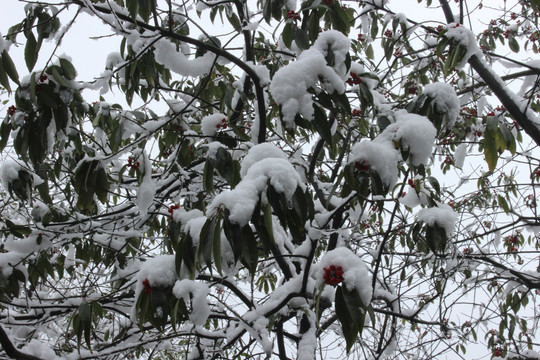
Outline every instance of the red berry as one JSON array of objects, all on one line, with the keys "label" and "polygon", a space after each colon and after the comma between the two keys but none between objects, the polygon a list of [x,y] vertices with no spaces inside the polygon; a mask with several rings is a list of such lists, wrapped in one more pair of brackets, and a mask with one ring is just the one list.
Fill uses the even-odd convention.
[{"label": "red berry", "polygon": [[144,279],[142,283],[144,287],[144,293],[146,294],[150,294],[152,289],[151,287],[148,279]]},{"label": "red berry", "polygon": [[356,162],[355,165],[355,167],[358,171],[365,172],[369,171],[369,165],[363,162]]},{"label": "red berry", "polygon": [[341,267],[341,266],[336,267],[335,265],[331,265],[330,268],[323,268],[324,272],[323,277],[325,281],[325,283],[329,285],[334,286],[338,284],[343,281],[343,271]]},{"label": "red berry", "polygon": [[17,110],[17,108],[13,105],[9,107],[7,112],[9,116],[13,116]]}]

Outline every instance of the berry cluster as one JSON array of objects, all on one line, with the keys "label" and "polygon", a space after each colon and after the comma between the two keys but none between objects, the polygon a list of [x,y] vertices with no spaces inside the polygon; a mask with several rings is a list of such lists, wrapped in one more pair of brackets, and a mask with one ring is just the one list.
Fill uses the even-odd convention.
[{"label": "berry cluster", "polygon": [[475,108],[469,107],[464,107],[460,109],[464,112],[463,116],[468,119],[474,118],[477,117],[477,111]]},{"label": "berry cluster", "polygon": [[358,41],[363,42],[366,40],[366,36],[363,34],[362,33],[358,34],[358,38],[357,36]]},{"label": "berry cluster", "polygon": [[169,207],[168,211],[171,217],[173,216],[174,210],[176,210],[180,208],[180,205],[176,204],[174,204]]},{"label": "berry cluster", "polygon": [[300,18],[299,14],[294,11],[295,10],[291,10],[287,12],[287,17],[290,19],[294,19],[295,21],[300,19]]},{"label": "berry cluster", "polygon": [[45,83],[43,82],[47,81],[48,78],[46,74],[44,73],[42,73],[39,78],[39,82],[41,83]]},{"label": "berry cluster", "polygon": [[341,266],[336,267],[335,265],[332,265],[328,268],[324,268],[324,279],[326,284],[333,286],[335,286],[343,281],[343,271]]},{"label": "berry cluster", "polygon": [[152,290],[152,288],[148,279],[144,279],[142,283],[144,287],[144,293],[146,294],[150,294]]},{"label": "berry cluster", "polygon": [[17,110],[17,108],[13,105],[8,108],[7,112],[9,116],[13,116]]},{"label": "berry cluster", "polygon": [[503,352],[502,348],[499,347],[494,350],[493,355],[497,357],[501,357],[503,356]]},{"label": "berry cluster", "polygon": [[361,115],[361,111],[358,109],[353,109],[352,114],[352,116],[359,116]]},{"label": "berry cluster", "polygon": [[369,171],[369,165],[362,161],[363,162],[355,162],[355,167],[357,170],[361,172],[365,172]]},{"label": "berry cluster", "polygon": [[412,188],[414,188],[412,189],[416,188],[416,185],[413,179],[409,179],[408,181],[408,185]]},{"label": "berry cluster", "polygon": [[530,194],[526,196],[525,199],[526,204],[529,208],[534,209],[536,208],[536,204],[537,204],[536,200],[533,194]]},{"label": "berry cluster", "polygon": [[219,128],[226,129],[227,129],[228,125],[226,124],[226,120],[227,119],[223,118],[220,123],[219,122],[216,126],[216,128],[221,129]]},{"label": "berry cluster", "polygon": [[467,255],[471,255],[473,252],[473,248],[469,247],[463,249],[463,254]]},{"label": "berry cluster", "polygon": [[453,157],[449,155],[444,159],[444,163],[449,165],[453,165],[454,163]]},{"label": "berry cluster", "polygon": [[350,78],[346,80],[346,83],[351,86],[353,85],[357,85],[361,83],[362,83],[362,79],[354,72],[351,72],[350,74]]},{"label": "berry cluster", "polygon": [[411,95],[416,95],[418,91],[418,86],[417,88],[416,84],[411,84],[413,85],[410,85],[407,89],[408,94]]},{"label": "berry cluster", "polygon": [[512,235],[510,236],[506,236],[504,239],[504,244],[507,246],[514,246],[519,243],[519,239],[517,235]]},{"label": "berry cluster", "polygon": [[478,137],[480,137],[484,134],[480,131],[475,130],[474,132],[473,130],[473,136]]},{"label": "berry cluster", "polygon": [[135,170],[138,170],[140,166],[140,162],[135,160],[133,157],[129,157],[128,160],[128,167],[129,167]]},{"label": "berry cluster", "polygon": [[384,36],[388,38],[392,38],[393,36],[393,32],[389,29],[388,29],[384,32]]}]

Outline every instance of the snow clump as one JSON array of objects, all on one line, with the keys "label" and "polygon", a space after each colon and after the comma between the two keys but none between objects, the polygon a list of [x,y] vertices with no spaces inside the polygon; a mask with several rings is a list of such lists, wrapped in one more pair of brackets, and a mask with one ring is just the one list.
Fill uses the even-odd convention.
[{"label": "snow clump", "polygon": [[[280,105],[285,125],[291,129],[294,125],[294,118],[298,113],[308,120],[312,120],[314,113],[312,95],[307,91],[321,81],[322,89],[329,92],[337,91],[342,94],[345,90],[344,78],[346,75],[345,58],[350,46],[350,40],[338,31],[332,30],[320,34],[313,46],[301,53],[296,62],[292,62],[277,71],[270,85],[270,92],[275,102]],[[327,66],[326,57],[328,51],[332,51],[336,62],[333,67]]]},{"label": "snow clump", "polygon": [[454,89],[450,84],[437,82],[436,83],[429,84],[424,87],[423,94],[435,99],[435,104],[438,111],[448,113],[447,122],[444,127],[448,130],[453,127],[458,117],[460,109],[459,100]]},{"label": "snow clump", "polygon": [[7,191],[9,190],[9,184],[15,180],[19,180],[19,171],[23,168],[17,162],[11,159],[6,159],[0,167],[0,177],[1,183],[3,188]]},{"label": "snow clump", "polygon": [[151,287],[169,287],[174,285],[177,279],[175,268],[175,255],[159,255],[144,262],[141,267],[137,275],[136,293],[140,293],[144,288],[143,282],[147,280]]},{"label": "snow clump", "polygon": [[324,268],[328,268],[333,265],[341,267],[343,271],[343,283],[349,291],[357,290],[364,305],[368,305],[371,301],[372,295],[372,280],[368,270],[362,259],[355,254],[349,249],[345,247],[339,247],[326,253],[320,262],[313,267],[313,272],[317,287],[319,287],[325,282],[324,277]]},{"label": "snow clump", "polygon": [[418,166],[422,164],[426,165],[431,155],[437,131],[427,117],[408,113],[405,111],[396,112],[396,122],[386,127],[381,136],[392,141],[400,141],[402,146],[405,150],[409,150],[411,158],[411,162],[413,166]]},{"label": "snow clump", "polygon": [[[250,220],[261,193],[265,192],[269,182],[276,191],[284,194],[287,199],[291,199],[298,187],[304,189],[305,185],[291,163],[286,158],[284,154],[282,158],[278,153],[279,149],[276,148],[272,150],[268,145],[261,144],[251,148],[246,157],[248,161],[247,165],[242,167],[243,176],[239,184],[233,189],[229,191],[225,191],[217,195],[207,209],[207,214],[211,214],[223,207],[229,209],[229,220],[242,226],[246,225]],[[267,150],[269,155],[263,158],[261,158]]]},{"label": "snow clump", "polygon": [[457,69],[462,69],[467,63],[470,57],[480,52],[479,51],[475,34],[464,26],[458,23],[451,23],[446,26],[447,30],[445,36],[451,40],[459,43],[463,46],[467,48],[467,52],[462,59],[456,66]]},{"label": "snow clump", "polygon": [[392,142],[384,137],[378,137],[371,141],[367,139],[363,139],[360,143],[355,144],[352,149],[352,153],[348,163],[358,163],[363,164],[376,171],[384,184],[389,187],[393,186],[397,182],[398,172],[398,162],[400,157]]},{"label": "snow clump", "polygon": [[433,226],[436,224],[441,227],[444,228],[447,236],[451,236],[453,234],[456,223],[458,218],[456,213],[454,211],[449,205],[443,204],[438,204],[438,207],[425,208],[419,211],[417,216],[418,220],[423,222],[429,226]]},{"label": "snow clump", "polygon": [[201,326],[205,324],[210,314],[210,308],[206,300],[207,296],[209,292],[209,288],[205,284],[187,279],[185,279],[176,281],[172,291],[174,296],[179,299],[183,299],[186,304],[189,304],[190,296],[192,296],[191,300],[192,308],[190,315],[190,321],[195,325]]},{"label": "snow clump", "polygon": [[205,117],[201,121],[201,126],[202,134],[206,136],[215,136],[217,132],[226,121],[226,115],[219,113],[215,113],[217,114],[212,114]]}]

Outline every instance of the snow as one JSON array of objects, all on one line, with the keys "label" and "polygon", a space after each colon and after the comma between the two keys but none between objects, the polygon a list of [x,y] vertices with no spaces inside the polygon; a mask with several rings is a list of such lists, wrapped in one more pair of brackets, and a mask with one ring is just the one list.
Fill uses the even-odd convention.
[{"label": "snow", "polygon": [[38,357],[44,359],[52,360],[53,359],[61,359],[56,356],[55,352],[47,341],[41,341],[37,339],[30,339],[28,343],[20,350],[24,353]]},{"label": "snow", "polygon": [[204,325],[210,314],[210,308],[206,300],[209,290],[208,286],[202,283],[187,279],[186,279],[176,281],[172,291],[174,296],[179,299],[183,299],[186,304],[189,304],[190,296],[192,296],[191,300],[192,310],[190,314],[190,321],[194,324],[200,326]]},{"label": "snow", "polygon": [[260,65],[254,64],[251,61],[246,63],[257,75],[258,79],[259,77],[259,82],[260,86],[265,86],[271,83],[270,74],[270,73],[268,69],[265,65]]},{"label": "snow", "polygon": [[364,305],[370,304],[372,296],[372,280],[368,270],[362,259],[355,254],[349,249],[345,247],[340,247],[327,252],[323,257],[320,262],[313,266],[313,276],[315,277],[316,285],[319,288],[324,282],[324,268],[328,268],[332,265],[336,266],[341,266],[343,271],[343,283],[349,291],[357,290]]},{"label": "snow", "polygon": [[[312,120],[314,113],[312,96],[307,90],[314,88],[320,80],[322,88],[330,93],[334,91],[341,93],[345,92],[344,73],[344,63],[337,63],[337,59],[344,61],[344,54],[348,51],[349,39],[339,32],[334,30],[321,33],[311,48],[301,53],[297,60],[279,69],[274,76],[270,85],[270,92],[275,102],[280,105],[284,123],[289,128],[294,127],[294,118],[298,113],[308,120]],[[336,59],[336,63],[333,68],[327,65],[325,57],[329,44]]]},{"label": "snow", "polygon": [[241,168],[240,173],[243,178],[246,175],[250,167],[257,162],[264,159],[268,158],[285,159],[287,158],[284,152],[276,146],[268,142],[256,145],[249,149],[248,154],[244,158],[241,164]]},{"label": "snow", "polygon": [[467,144],[465,143],[461,143],[456,149],[454,155],[454,162],[455,166],[459,168],[463,168],[464,163],[466,155],[467,155]]},{"label": "snow", "polygon": [[222,192],[216,196],[208,208],[207,214],[211,214],[217,211],[218,208],[223,207],[227,208],[230,213],[229,220],[242,226],[247,224],[251,218],[255,207],[259,199],[259,195],[266,191],[268,180],[277,192],[284,193],[287,199],[290,199],[298,187],[305,188],[305,185],[292,165],[286,159],[272,158],[265,158],[251,165],[240,183],[232,190]]},{"label": "snow", "polygon": [[176,45],[165,39],[161,39],[154,44],[155,49],[154,53],[156,62],[157,62],[174,72],[184,76],[191,76],[195,77],[204,75],[209,73],[213,65],[217,59],[216,55],[209,52],[200,57],[192,59],[188,59],[183,53],[176,50]]},{"label": "snow", "polygon": [[106,59],[106,63],[105,65],[106,69],[110,69],[111,70],[117,65],[122,62],[123,62],[123,60],[120,53],[118,52],[113,52],[109,54],[108,55]]},{"label": "snow", "polygon": [[4,37],[0,31],[0,55],[5,49],[7,53],[8,51],[9,53],[9,49],[12,43],[10,42],[12,41],[4,40]]},{"label": "snow", "polygon": [[316,315],[313,311],[307,310],[305,312],[307,320],[309,321],[309,328],[307,332],[303,334],[298,344],[297,356],[297,360],[310,360],[315,359],[315,353],[317,346],[318,342],[317,335],[317,328],[315,320],[316,319]]},{"label": "snow", "polygon": [[203,135],[210,136],[215,136],[217,132],[226,121],[227,118],[226,115],[220,113],[216,113],[204,117],[201,121],[201,128]]},{"label": "snow", "polygon": [[138,202],[138,206],[142,214],[146,214],[154,199],[156,191],[156,183],[152,179],[152,170],[150,161],[146,153],[143,153],[142,162],[144,169],[144,174],[142,182],[140,185],[137,198]]},{"label": "snow", "polygon": [[356,162],[368,165],[372,169],[376,171],[385,185],[390,187],[396,183],[398,174],[398,167],[399,155],[392,142],[384,138],[377,138],[372,141],[365,139],[353,146],[351,155],[349,159],[349,163],[354,163]]},{"label": "snow", "polygon": [[426,165],[432,153],[434,143],[437,131],[427,117],[408,113],[405,111],[396,112],[396,123],[388,125],[380,136],[392,141],[400,141],[403,148],[410,151],[410,158],[413,166]]},{"label": "snow", "polygon": [[399,200],[400,203],[408,207],[413,208],[421,204],[421,202],[416,190],[411,188],[406,194],[404,197],[400,197]]},{"label": "snow", "polygon": [[11,159],[7,159],[1,164],[0,169],[0,180],[3,188],[7,191],[9,190],[9,184],[13,181],[19,179],[19,171],[23,168],[17,162]]},{"label": "snow", "polygon": [[470,57],[476,54],[480,54],[479,48],[478,48],[475,34],[470,30],[458,23],[451,23],[446,26],[447,30],[445,34],[446,37],[459,43],[467,48],[467,51],[463,58],[456,66],[457,69],[462,69],[467,63]]},{"label": "snow", "polygon": [[137,275],[136,289],[135,290],[138,295],[144,288],[143,283],[144,280],[148,280],[151,287],[170,287],[174,285],[177,279],[175,268],[175,255],[160,255],[149,259],[143,263]]},{"label": "snow", "polygon": [[254,209],[259,199],[259,195],[266,190],[268,180],[277,192],[284,193],[287,199],[290,199],[298,187],[304,188],[305,186],[300,176],[286,157],[282,150],[270,143],[262,143],[252,147],[242,161],[240,171],[242,178],[241,182],[233,190],[223,192],[217,195],[208,209],[209,214],[222,206],[226,207],[230,213],[230,220],[241,225],[247,224],[251,218]]},{"label": "snow", "polygon": [[436,224],[444,228],[446,232],[447,236],[453,235],[454,230],[457,220],[457,215],[454,211],[449,205],[443,204],[439,204],[438,207],[425,208],[420,210],[417,216],[418,221],[422,221],[429,226],[433,226]]},{"label": "snow", "polygon": [[448,123],[442,128],[446,128],[448,130],[452,129],[458,117],[460,109],[459,99],[454,89],[450,84],[437,82],[439,83],[435,83],[429,84],[424,87],[423,94],[435,99],[435,103],[438,110],[442,112],[446,112],[448,116]]}]

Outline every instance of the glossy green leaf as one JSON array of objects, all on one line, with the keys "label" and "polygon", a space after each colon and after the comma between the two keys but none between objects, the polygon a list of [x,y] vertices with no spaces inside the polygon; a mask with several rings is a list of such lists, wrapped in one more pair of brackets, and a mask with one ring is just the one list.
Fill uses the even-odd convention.
[{"label": "glossy green leaf", "polygon": [[343,287],[341,286],[336,289],[335,296],[335,311],[338,319],[341,325],[342,331],[346,341],[346,349],[348,353],[358,338],[359,330],[358,326],[353,315],[349,311],[349,307],[346,301],[345,297],[343,293]]},{"label": "glossy green leaf", "polygon": [[64,58],[60,58],[59,61],[64,77],[69,80],[73,80],[76,77],[77,73],[76,69],[70,61]]},{"label": "glossy green leaf", "polygon": [[38,55],[38,44],[34,35],[32,32],[29,32],[26,43],[24,52],[24,56],[27,67],[29,71],[32,71],[37,61]]},{"label": "glossy green leaf", "polygon": [[291,48],[291,46],[294,36],[293,29],[293,25],[290,23],[286,23],[283,29],[282,34],[282,38],[283,42],[287,48]]},{"label": "glossy green leaf", "polygon": [[2,53],[1,57],[3,68],[6,73],[11,79],[14,82],[19,85],[20,85],[18,72],[17,73],[16,67],[14,63],[9,55],[5,49]]}]

